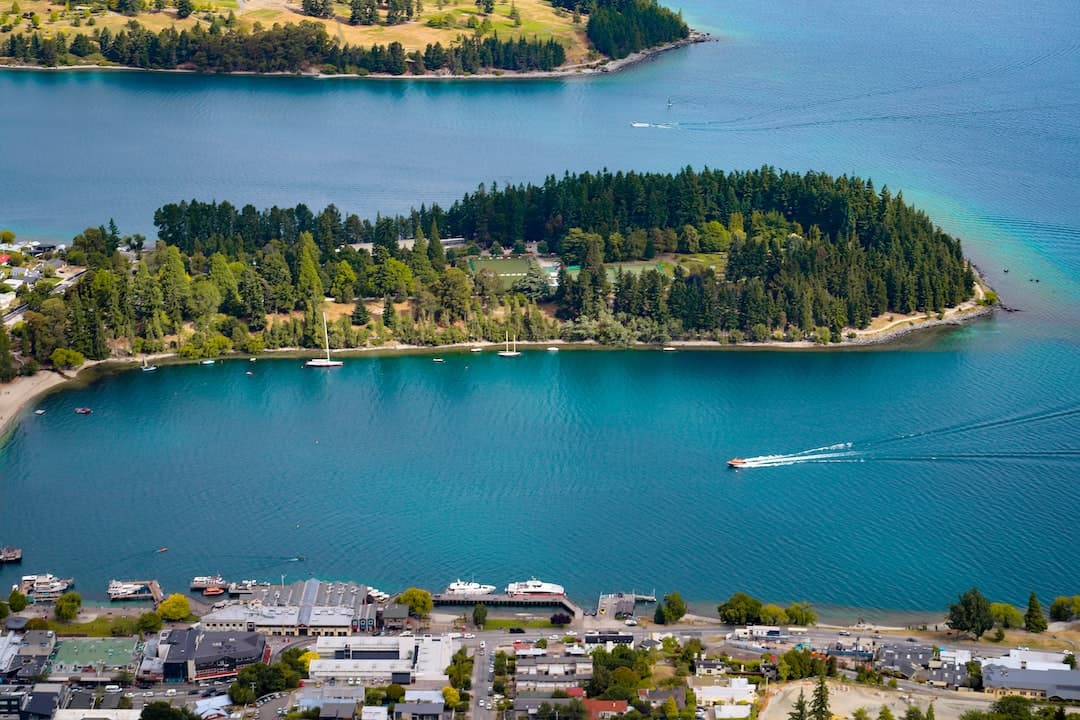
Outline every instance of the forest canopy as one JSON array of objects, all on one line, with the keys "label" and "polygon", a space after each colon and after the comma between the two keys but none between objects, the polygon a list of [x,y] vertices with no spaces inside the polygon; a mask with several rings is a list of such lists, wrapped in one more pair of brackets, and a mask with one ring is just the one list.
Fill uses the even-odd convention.
[{"label": "forest canopy", "polygon": [[[331,205],[316,213],[304,205],[267,209],[195,200],[164,205],[153,215],[160,241],[150,250],[142,237],[121,237],[115,226],[89,228],[74,239],[68,261],[90,267],[89,276],[61,297],[32,292],[23,295],[30,308],[14,332],[18,352],[44,364],[62,347],[96,360],[114,353],[174,350],[191,357],[210,357],[232,350],[321,346],[325,341],[319,312],[329,300],[343,307],[329,328],[332,348],[361,347],[392,341],[430,345],[481,340],[500,341],[509,333],[523,340],[597,340],[604,343],[665,342],[669,339],[842,341],[845,330],[866,327],[873,317],[887,313],[939,313],[972,297],[975,278],[958,242],[897,194],[856,177],[790,173],[767,167],[752,171],[684,170],[673,174],[604,171],[548,177],[541,185],[482,186],[447,207],[422,205],[406,214],[361,218]],[[516,255],[519,272],[500,278],[497,259]]]}]

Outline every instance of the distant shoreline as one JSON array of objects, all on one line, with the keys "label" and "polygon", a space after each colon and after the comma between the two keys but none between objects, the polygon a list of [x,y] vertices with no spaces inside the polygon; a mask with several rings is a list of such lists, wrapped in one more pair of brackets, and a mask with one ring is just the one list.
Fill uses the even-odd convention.
[{"label": "distant shoreline", "polygon": [[715,40],[709,33],[691,29],[687,38],[645,49],[619,59],[609,59],[566,66],[550,71],[529,71],[495,70],[481,73],[457,75],[441,71],[416,75],[407,73],[400,75],[381,73],[370,73],[365,75],[341,73],[326,74],[319,72],[283,72],[261,73],[252,71],[208,72],[182,68],[166,69],[144,68],[122,65],[87,64],[49,67],[22,63],[0,63],[0,71],[82,72],[101,71],[179,74],[207,76],[293,77],[319,80],[336,79],[367,80],[451,81],[468,80],[531,80],[587,77],[618,72],[643,62],[670,50]]}]

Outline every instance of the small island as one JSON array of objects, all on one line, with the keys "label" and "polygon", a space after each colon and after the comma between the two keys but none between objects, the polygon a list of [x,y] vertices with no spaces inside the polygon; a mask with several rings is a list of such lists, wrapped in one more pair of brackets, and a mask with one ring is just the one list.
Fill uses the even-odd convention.
[{"label": "small island", "polygon": [[[882,341],[914,329],[959,321],[988,313],[997,298],[980,284],[959,243],[896,194],[855,177],[789,173],[767,167],[749,172],[686,169],[676,174],[602,172],[548,177],[542,185],[482,186],[447,208],[423,205],[408,214],[362,219],[330,205],[317,213],[304,206],[267,209],[193,200],[163,206],[153,216],[159,238],[151,247],[141,235],[122,236],[115,224],[88,228],[65,249],[31,255],[8,252],[9,274],[20,277],[11,335],[0,329],[0,380],[43,368],[74,369],[86,362],[164,354],[205,361],[230,353],[331,348],[348,351],[522,342],[591,343],[616,347],[683,344],[710,346],[842,347]],[[27,267],[45,263],[60,268],[29,283]],[[20,247],[9,232],[6,248]]]},{"label": "small island", "polygon": [[209,0],[200,4],[187,0],[101,0],[73,6],[53,0],[14,0],[9,10],[0,13],[0,63],[21,67],[73,69],[106,67],[222,73],[301,74],[317,76],[456,77],[546,77],[617,70],[652,53],[707,39],[703,34],[691,32],[679,15],[650,0],[422,0]]}]

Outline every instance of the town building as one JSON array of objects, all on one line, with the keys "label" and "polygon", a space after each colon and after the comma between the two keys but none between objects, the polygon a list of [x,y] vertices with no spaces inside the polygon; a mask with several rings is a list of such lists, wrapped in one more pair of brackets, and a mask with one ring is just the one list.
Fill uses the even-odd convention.
[{"label": "town building", "polygon": [[598,647],[603,647],[609,652],[617,646],[622,645],[627,647],[633,649],[635,645],[635,636],[629,633],[617,632],[602,632],[595,631],[587,633],[584,637],[584,642],[589,652]]},{"label": "town building", "polygon": [[394,706],[393,713],[393,720],[449,720],[451,713],[444,710],[444,704],[440,702],[438,703],[400,703]]},{"label": "town building", "polygon": [[181,683],[212,678],[234,677],[242,668],[256,663],[269,661],[271,650],[262,634],[255,632],[205,632],[200,627],[171,630],[163,633],[156,646],[156,656],[161,662],[161,679],[165,682]]},{"label": "town building", "polygon": [[711,677],[725,674],[727,670],[725,663],[716,659],[700,659],[695,662],[695,675],[698,677]]},{"label": "town building", "polygon": [[1080,701],[1080,671],[1068,669],[1017,669],[995,664],[983,665],[982,672],[984,691],[998,697],[1013,695],[1041,700],[1066,701]]},{"label": "town building", "polygon": [[581,686],[592,678],[593,670],[592,657],[586,656],[528,657],[517,658],[515,672],[515,683],[518,691],[551,692]]},{"label": "town building", "polygon": [[529,697],[518,697],[513,700],[513,703],[508,715],[515,720],[527,720],[538,713],[541,706],[545,704],[554,709],[559,710],[568,707],[574,699],[570,698]]},{"label": "town building", "polygon": [[673,688],[667,689],[638,690],[638,695],[641,700],[649,703],[651,707],[656,708],[664,706],[669,698],[673,698],[678,709],[683,709],[686,705],[686,687],[682,686],[678,686]]},{"label": "town building", "polygon": [[699,706],[709,706],[727,704],[751,704],[755,698],[755,686],[751,684],[747,678],[733,678],[725,685],[691,682]]},{"label": "town building", "polygon": [[452,639],[441,636],[408,637],[396,636],[364,636],[338,637],[320,636],[313,649],[320,657],[311,661],[308,674],[311,679],[340,684],[383,685],[394,683],[405,685],[421,683],[430,688],[441,688],[447,681],[445,670],[451,662],[455,644]]},{"label": "town building", "polygon": [[311,579],[274,589],[261,590],[261,595],[243,603],[232,604],[203,616],[200,623],[207,631],[235,631],[258,632],[272,636],[295,637],[318,636],[346,636],[356,632],[374,630],[376,626],[377,608],[374,602],[371,589],[363,585],[327,582]]}]

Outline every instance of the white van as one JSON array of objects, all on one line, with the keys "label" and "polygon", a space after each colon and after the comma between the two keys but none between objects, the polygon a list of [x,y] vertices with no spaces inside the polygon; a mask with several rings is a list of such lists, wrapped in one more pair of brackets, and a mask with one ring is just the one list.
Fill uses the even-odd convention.
[{"label": "white van", "polygon": [[117,693],[121,692],[121,687],[118,685],[113,684],[109,685],[106,685],[104,689],[106,693]]},{"label": "white van", "polygon": [[176,696],[177,692],[176,689],[169,689],[165,692],[165,696],[170,697]]}]

